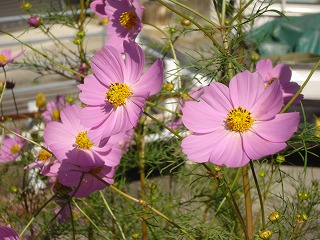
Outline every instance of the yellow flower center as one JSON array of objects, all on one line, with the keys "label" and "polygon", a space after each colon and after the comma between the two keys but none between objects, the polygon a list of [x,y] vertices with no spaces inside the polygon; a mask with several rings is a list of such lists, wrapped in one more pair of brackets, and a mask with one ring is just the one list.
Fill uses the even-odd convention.
[{"label": "yellow flower center", "polygon": [[226,122],[228,127],[233,131],[243,132],[246,130],[250,129],[252,124],[254,121],[254,120],[251,116],[251,112],[248,111],[240,106],[237,108],[231,109],[228,115]]},{"label": "yellow flower center", "polygon": [[0,61],[1,63],[5,63],[7,59],[8,58],[4,55],[0,55]]},{"label": "yellow flower center", "polygon": [[60,120],[60,111],[57,109],[55,109],[52,113],[53,120],[58,120],[56,121]]},{"label": "yellow flower center", "polygon": [[11,154],[15,154],[19,152],[20,148],[21,147],[17,144],[14,144],[11,149]]},{"label": "yellow flower center", "polygon": [[77,135],[76,140],[75,142],[78,148],[85,149],[85,150],[89,149],[93,146],[93,142],[90,141],[87,135],[87,131],[83,132],[81,132]]},{"label": "yellow flower center", "polygon": [[96,175],[100,173],[102,171],[103,167],[101,166],[96,168],[95,168],[91,170],[91,173]]},{"label": "yellow flower center", "polygon": [[128,85],[121,83],[112,83],[110,86],[110,88],[106,95],[106,100],[108,100],[114,107],[118,107],[119,105],[123,105],[126,103],[126,99],[132,94]]},{"label": "yellow flower center", "polygon": [[51,154],[47,151],[42,149],[38,154],[38,160],[43,161],[48,161],[48,160],[51,156]]},{"label": "yellow flower center", "polygon": [[133,12],[123,12],[120,17],[119,20],[121,25],[125,28],[130,30],[131,29],[135,26],[137,19],[137,15]]}]

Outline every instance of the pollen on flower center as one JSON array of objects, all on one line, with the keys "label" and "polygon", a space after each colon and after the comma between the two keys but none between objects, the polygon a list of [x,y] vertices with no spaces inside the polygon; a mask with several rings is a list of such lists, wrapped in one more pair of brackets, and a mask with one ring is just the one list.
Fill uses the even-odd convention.
[{"label": "pollen on flower center", "polygon": [[37,160],[44,161],[48,161],[48,160],[51,156],[51,154],[47,151],[42,149],[41,151],[40,149],[40,151],[37,158],[39,159]]},{"label": "pollen on flower center", "polygon": [[78,133],[77,138],[76,136],[76,140],[75,142],[78,148],[88,150],[86,149],[90,149],[93,145],[93,142],[91,142],[87,135],[87,131],[83,132]]},{"label": "pollen on flower center", "polygon": [[229,114],[228,114],[226,122],[228,127],[233,131],[243,132],[246,130],[250,129],[252,124],[254,121],[254,120],[251,115],[251,112],[248,111],[240,106],[238,108],[234,108],[230,110]]},{"label": "pollen on flower center", "polygon": [[119,20],[121,25],[125,28],[130,30],[131,29],[135,26],[137,19],[137,15],[133,12],[123,12],[120,17]]},{"label": "pollen on flower center", "polygon": [[15,154],[19,152],[20,148],[21,147],[17,144],[14,144],[11,148],[11,154]]},{"label": "pollen on flower center", "polygon": [[114,107],[118,107],[119,105],[123,105],[126,103],[126,99],[132,94],[128,85],[121,83],[112,83],[110,86],[110,88],[106,95],[106,100],[110,102]]},{"label": "pollen on flower center", "polygon": [[53,110],[52,115],[53,119],[55,120],[59,120],[60,118],[60,111],[58,109],[54,109],[56,110]]},{"label": "pollen on flower center", "polygon": [[4,55],[0,55],[0,62],[5,63],[7,59],[8,58]]}]

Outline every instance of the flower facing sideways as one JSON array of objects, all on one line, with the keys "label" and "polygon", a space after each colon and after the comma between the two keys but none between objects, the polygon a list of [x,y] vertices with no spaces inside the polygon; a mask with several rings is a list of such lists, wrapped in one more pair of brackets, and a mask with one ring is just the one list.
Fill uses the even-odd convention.
[{"label": "flower facing sideways", "polygon": [[123,41],[127,41],[129,40],[134,41],[136,37],[141,30],[142,29],[142,25],[141,21],[144,8],[145,7],[141,6],[139,0],[97,0],[92,2],[90,6],[96,14],[102,17],[109,18],[109,22],[107,25],[107,33],[109,37],[106,43],[106,45],[114,47],[118,49],[123,53]]},{"label": "flower facing sideways", "polygon": [[23,50],[14,57],[12,57],[12,53],[11,49],[6,49],[2,51],[1,50],[0,57],[0,67],[4,67],[7,64],[12,63],[15,59],[19,57],[23,54],[24,54],[25,50]]},{"label": "flower facing sideways", "polygon": [[[284,64],[278,64],[273,68],[271,60],[267,59],[263,59],[263,60],[258,61],[256,65],[256,71],[261,74],[264,80],[266,88],[267,87],[274,81],[279,81],[281,90],[283,94],[284,102],[284,104],[288,103],[295,94],[299,89],[300,87],[297,83],[293,82],[290,82],[291,78],[292,72],[288,66]],[[300,94],[294,101],[293,103],[296,104],[302,100],[304,95]]]},{"label": "flower facing sideways", "polygon": [[286,142],[297,129],[299,118],[299,113],[288,113],[278,114],[283,104],[283,98],[278,80],[266,88],[262,76],[258,73],[251,73],[247,70],[233,77],[228,87],[220,83],[215,82],[204,88],[199,102],[193,101],[186,102],[182,109],[183,115],[182,119],[184,124],[193,134],[183,139],[182,144],[183,151],[188,157],[192,161],[201,163],[209,161],[218,165],[225,165],[228,167],[240,167],[245,165],[251,160],[257,160],[265,156],[276,153],[286,147]]},{"label": "flower facing sideways", "polygon": [[87,105],[81,110],[79,116],[81,122],[84,126],[89,127],[94,134],[102,139],[121,132],[125,132],[135,127],[142,112],[145,104],[148,97],[157,93],[161,90],[163,79],[163,62],[159,59],[143,74],[145,63],[145,57],[141,48],[135,42],[124,42],[125,56],[125,60],[120,52],[116,48],[106,46],[101,50],[96,53],[91,62],[91,66],[94,74],[91,74],[86,77],[83,84],[77,85],[81,91],[79,95],[80,100]]},{"label": "flower facing sideways", "polygon": [[0,239],[5,240],[20,240],[19,236],[18,235],[12,228],[8,227],[0,226]]},{"label": "flower facing sideways", "polygon": [[8,162],[16,160],[20,155],[21,151],[26,144],[26,140],[23,139],[15,135],[12,137],[5,135],[2,141],[0,152],[0,162]]}]

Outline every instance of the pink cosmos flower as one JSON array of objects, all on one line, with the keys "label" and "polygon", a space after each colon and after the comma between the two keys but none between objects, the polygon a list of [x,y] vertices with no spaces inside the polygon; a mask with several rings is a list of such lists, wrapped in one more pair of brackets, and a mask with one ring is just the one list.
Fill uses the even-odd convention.
[{"label": "pink cosmos flower", "polygon": [[36,28],[37,28],[42,24],[42,20],[41,16],[36,15],[31,17],[27,20],[27,22],[29,25],[30,26]]},{"label": "pink cosmos flower", "polygon": [[[262,59],[264,60],[259,60],[256,65],[256,71],[261,74],[264,80],[265,84],[266,88],[267,87],[273,82],[277,80],[279,80],[284,100],[284,104],[288,103],[298,90],[299,90],[300,86],[295,82],[290,82],[291,78],[292,72],[288,66],[284,64],[277,64],[274,68],[270,59]],[[298,103],[303,99],[303,95],[301,93],[295,100],[292,104],[296,104]]]},{"label": "pink cosmos flower", "polygon": [[103,138],[123,132],[135,127],[142,112],[147,99],[150,95],[154,95],[161,90],[163,79],[163,62],[159,59],[143,74],[145,63],[145,57],[141,48],[135,42],[129,42],[124,42],[125,56],[125,60],[123,60],[122,54],[114,48],[105,46],[102,50],[97,52],[91,62],[92,69],[94,74],[90,74],[85,78],[84,83],[78,86],[82,92],[79,95],[80,100],[88,106],[82,109],[79,115],[82,124],[87,127],[92,128],[91,130],[97,136]]},{"label": "pink cosmos flower", "polygon": [[12,228],[8,227],[0,226],[0,239],[5,240],[20,240],[19,236],[18,235]]},{"label": "pink cosmos flower", "polygon": [[43,149],[40,149],[34,162],[24,167],[25,171],[27,169],[36,168],[40,168],[40,174],[44,175],[45,176],[55,176],[57,172],[53,171],[52,172],[51,166],[53,165],[54,161],[54,159],[52,155],[47,151]]},{"label": "pink cosmos flower", "polygon": [[26,144],[26,140],[23,139],[15,135],[12,137],[11,137],[7,135],[2,139],[2,143],[0,151],[0,162],[8,162],[16,160],[20,155],[21,151]]},{"label": "pink cosmos flower", "polygon": [[114,47],[118,49],[122,52],[124,51],[123,46],[123,41],[127,41],[130,40],[134,41],[136,37],[141,30],[142,29],[142,25],[141,21],[144,8],[145,7],[141,6],[139,0],[97,0],[92,2],[90,6],[96,14],[100,16],[109,18],[109,22],[107,25],[107,34],[109,35],[109,39],[107,40],[106,45]]},{"label": "pink cosmos flower", "polygon": [[58,95],[54,101],[51,101],[46,104],[46,112],[45,110],[42,114],[42,116],[47,124],[48,123],[52,121],[60,121],[60,114],[61,110],[67,105],[71,105],[70,104],[66,102],[64,96]]},{"label": "pink cosmos flower", "polygon": [[[78,197],[80,198],[89,196],[93,192],[103,189],[109,184],[113,184],[114,180],[113,179],[115,172],[115,167],[111,167],[104,164],[96,164],[96,166],[78,166],[67,161],[62,161],[57,177],[60,183],[68,187],[70,187],[74,190],[68,194],[71,196]],[[97,178],[93,175],[96,175],[105,181],[106,183],[102,182]]]},{"label": "pink cosmos flower", "polygon": [[[72,212],[72,211],[69,204],[68,203],[68,199],[61,199],[55,198],[54,201],[61,207],[59,208],[54,210],[55,214],[57,214],[59,213],[58,221],[61,223],[67,223],[70,219]],[[62,208],[64,209],[61,209]]]},{"label": "pink cosmos flower", "polygon": [[25,50],[23,50],[14,57],[12,57],[12,53],[11,49],[6,49],[2,51],[1,50],[0,57],[0,67],[4,67],[7,64],[11,63],[17,58],[24,54]]},{"label": "pink cosmos flower", "polygon": [[201,163],[209,161],[218,165],[225,165],[228,167],[238,167],[246,165],[250,160],[256,160],[268,155],[276,153],[286,147],[286,142],[297,129],[299,121],[299,112],[278,114],[283,104],[283,99],[278,80],[266,88],[262,76],[258,73],[253,73],[246,71],[238,74],[231,79],[229,87],[217,82],[212,83],[208,86],[203,88],[204,92],[201,96],[199,102],[195,101],[190,101],[186,102],[182,109],[183,115],[182,119],[184,124],[193,134],[183,139],[182,144],[183,151],[188,157],[192,161]]},{"label": "pink cosmos flower", "polygon": [[81,125],[80,121],[77,117],[82,107],[75,105],[65,107],[61,112],[61,122],[49,122],[44,130],[44,139],[45,143],[54,154],[59,162],[63,161],[66,159],[72,164],[79,166],[94,166],[104,164],[108,166],[114,166],[118,165],[121,157],[121,150],[118,145],[109,143],[107,138],[102,144],[99,139],[92,137],[90,129]]}]

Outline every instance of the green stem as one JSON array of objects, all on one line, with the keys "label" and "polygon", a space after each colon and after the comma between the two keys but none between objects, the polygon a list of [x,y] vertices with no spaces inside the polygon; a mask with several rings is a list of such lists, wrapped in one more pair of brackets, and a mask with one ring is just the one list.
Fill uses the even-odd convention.
[{"label": "green stem", "polygon": [[238,13],[229,21],[229,23],[231,26],[233,22],[239,18],[242,14],[250,5],[253,1],[254,0],[251,0],[247,2],[244,7],[239,9],[240,10],[236,12]]},{"label": "green stem", "polygon": [[72,199],[73,203],[77,208],[87,219],[97,230],[103,237],[104,239],[109,240],[100,229],[92,220],[80,207],[76,202],[74,199]]},{"label": "green stem", "polygon": [[300,88],[288,103],[284,106],[280,112],[280,113],[284,113],[289,107],[293,102],[299,95],[307,84],[312,76],[319,66],[320,64],[320,59],[313,68],[309,74],[307,78],[304,82]]},{"label": "green stem", "polygon": [[143,113],[150,118],[166,129],[172,133],[181,140],[182,140],[182,137],[173,130],[154,117],[146,112],[144,111]]},{"label": "green stem", "polygon": [[20,238],[22,238],[22,236],[23,236],[25,232],[35,219],[36,217],[47,204],[52,201],[52,199],[57,195],[53,195],[50,199],[45,202],[44,205],[39,208],[33,216],[25,227],[21,232],[19,235]]},{"label": "green stem", "polygon": [[17,115],[19,115],[18,107],[17,104],[15,96],[13,89],[11,89],[12,95],[14,102],[14,104]]},{"label": "green stem", "polygon": [[176,112],[161,106],[155,103],[148,101],[146,103],[147,105],[155,107],[162,110],[170,113],[175,114],[180,117],[182,116],[181,114],[177,113]]},{"label": "green stem", "polygon": [[223,55],[228,56],[228,54],[214,38],[211,34],[204,29],[201,25],[196,22],[198,21],[196,21],[190,17],[189,17],[172,7],[168,4],[161,0],[156,0],[160,3],[169,9],[173,12],[184,18],[188,20],[196,26],[212,41],[215,46]]},{"label": "green stem", "polygon": [[254,166],[251,160],[250,161],[250,165],[252,172],[254,180],[257,190],[259,198],[260,205],[261,211],[261,218],[263,230],[267,229],[266,228],[265,215],[264,208],[264,204],[262,196],[258,182],[254,168]]},{"label": "green stem", "polygon": [[50,150],[38,143],[21,135],[22,134],[19,134],[8,128],[2,124],[0,124],[0,128],[1,128],[21,138],[39,147],[53,155],[54,155]]},{"label": "green stem", "polygon": [[108,211],[116,223],[118,227],[121,234],[122,239],[125,240],[126,240],[126,238],[123,231],[121,226],[119,222],[112,211],[102,192],[103,191],[99,191],[101,198],[102,198],[105,205]]},{"label": "green stem", "polygon": [[17,38],[11,34],[5,31],[1,30],[0,29],[0,33],[6,34],[7,35],[11,37],[20,43],[29,48],[35,52],[42,56],[49,61],[55,65],[62,68],[63,69],[80,76],[84,78],[86,76],[76,71],[64,66],[61,64],[53,60],[43,53],[36,49],[32,47],[32,46],[21,41]]},{"label": "green stem", "polygon": [[246,217],[247,227],[246,227],[248,235],[250,240],[253,240],[253,224],[252,209],[252,205],[250,192],[250,188],[248,170],[248,165],[245,165],[242,169],[243,183],[245,199]]}]

